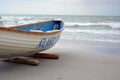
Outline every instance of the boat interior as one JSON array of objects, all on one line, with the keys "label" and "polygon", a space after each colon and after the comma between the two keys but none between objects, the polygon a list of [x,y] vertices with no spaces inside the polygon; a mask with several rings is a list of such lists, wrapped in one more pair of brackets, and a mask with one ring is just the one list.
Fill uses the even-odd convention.
[{"label": "boat interior", "polygon": [[63,28],[63,24],[62,21],[49,21],[45,22],[40,22],[32,24],[23,25],[11,28],[17,30],[31,31],[36,32],[34,31],[39,32],[37,31],[43,32],[47,32],[55,30],[59,30]]}]

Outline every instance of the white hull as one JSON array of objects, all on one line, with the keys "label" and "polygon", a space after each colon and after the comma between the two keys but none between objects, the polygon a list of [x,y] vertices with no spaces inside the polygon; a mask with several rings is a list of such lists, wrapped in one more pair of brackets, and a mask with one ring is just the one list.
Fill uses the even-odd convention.
[{"label": "white hull", "polygon": [[[33,35],[29,34],[19,33],[8,31],[0,30],[0,55],[21,55],[27,53],[32,53],[30,52],[34,53],[45,50],[52,47],[57,41],[60,35],[60,33],[53,34],[49,35],[41,35],[43,34],[39,35]],[[46,38],[46,42],[45,40],[42,45],[43,45],[43,47],[37,47],[39,44],[42,38]],[[48,39],[53,38],[54,36],[54,40],[55,39],[53,43],[49,45],[49,43],[47,46]],[[44,46],[45,44],[46,46]]]}]

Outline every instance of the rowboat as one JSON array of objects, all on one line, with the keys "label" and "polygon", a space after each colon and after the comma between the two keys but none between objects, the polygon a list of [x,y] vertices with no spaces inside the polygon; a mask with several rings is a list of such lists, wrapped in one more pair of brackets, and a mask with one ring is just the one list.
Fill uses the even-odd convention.
[{"label": "rowboat", "polygon": [[64,28],[64,24],[62,20],[50,20],[46,21],[38,22],[34,23],[21,25],[18,26],[4,27],[1,26],[0,29],[0,56],[5,55],[5,56],[8,55],[12,56],[15,55],[22,55],[27,54],[40,52],[48,49],[55,45],[59,38],[60,38],[61,32],[62,32]]}]

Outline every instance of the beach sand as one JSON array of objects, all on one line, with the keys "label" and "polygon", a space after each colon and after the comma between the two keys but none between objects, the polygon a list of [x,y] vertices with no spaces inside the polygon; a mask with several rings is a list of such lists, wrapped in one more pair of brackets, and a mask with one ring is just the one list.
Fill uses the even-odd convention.
[{"label": "beach sand", "polygon": [[54,47],[44,52],[50,53],[54,53],[59,54],[59,59],[57,60],[43,59],[39,59],[40,63],[39,66],[34,66],[19,64],[3,62],[0,62],[0,80],[120,80],[120,57],[119,52],[120,52],[119,48],[119,44],[100,43],[96,42],[85,41],[81,41],[69,40],[70,41],[64,40],[60,40]]}]

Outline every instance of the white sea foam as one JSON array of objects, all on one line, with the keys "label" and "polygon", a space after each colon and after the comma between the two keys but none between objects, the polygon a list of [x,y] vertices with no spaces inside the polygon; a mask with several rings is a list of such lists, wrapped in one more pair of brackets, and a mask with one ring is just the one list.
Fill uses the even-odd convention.
[{"label": "white sea foam", "polygon": [[65,29],[64,32],[68,32],[72,33],[70,32],[75,33],[87,33],[100,34],[109,34],[120,35],[120,32],[118,31],[106,30],[86,30],[74,29]]},{"label": "white sea foam", "polygon": [[31,16],[2,16],[0,20],[3,22],[5,27],[10,27],[20,25],[33,23],[42,21],[46,21],[42,19],[35,19],[35,17]]},{"label": "white sea foam", "polygon": [[75,38],[71,37],[67,37],[66,39],[66,36],[61,36],[62,39],[69,40],[78,40],[91,41],[104,42],[108,42],[112,43],[110,42],[115,43],[120,43],[120,40],[107,39],[93,39],[83,38],[73,37]]},{"label": "white sea foam", "polygon": [[95,26],[93,25],[97,26],[98,25],[105,26],[105,25],[110,27],[113,28],[120,28],[120,23],[118,22],[108,22],[104,23],[106,22],[102,23],[88,23],[90,22],[86,23],[74,22],[66,22],[65,25],[68,26]]},{"label": "white sea foam", "polygon": [[117,39],[118,40],[108,39],[104,39],[100,38],[102,39],[92,38],[83,37],[79,35],[76,35],[76,37],[74,37],[75,35],[70,36],[66,35],[62,35],[61,38],[67,40],[79,40],[92,41],[104,42],[108,42],[112,43],[110,42],[115,43],[120,43],[120,38],[119,40]]},{"label": "white sea foam", "polygon": [[21,16],[3,16],[0,18],[4,21],[10,21],[13,20],[11,21],[19,20],[17,21],[22,20],[29,20],[33,19],[33,17]]}]

